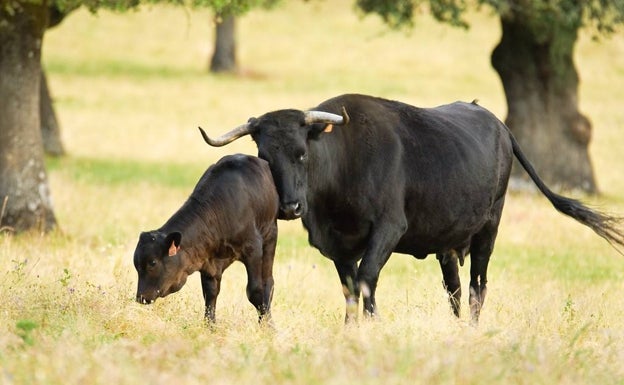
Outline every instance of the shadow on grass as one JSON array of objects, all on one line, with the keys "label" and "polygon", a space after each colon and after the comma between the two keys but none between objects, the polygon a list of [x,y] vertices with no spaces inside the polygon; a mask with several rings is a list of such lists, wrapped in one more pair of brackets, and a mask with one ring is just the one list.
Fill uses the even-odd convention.
[{"label": "shadow on grass", "polygon": [[118,76],[127,76],[144,79],[155,78],[174,78],[204,76],[207,73],[192,69],[129,61],[118,61],[114,60],[85,62],[70,62],[50,60],[46,64],[46,69],[49,73],[76,76],[100,77],[105,76],[113,77]]},{"label": "shadow on grass", "polygon": [[60,158],[46,158],[46,164],[49,172],[62,174],[77,182],[90,184],[115,185],[145,183],[176,188],[193,188],[206,168],[198,164],[180,164],[149,162],[121,159],[108,159],[73,157],[67,156]]}]

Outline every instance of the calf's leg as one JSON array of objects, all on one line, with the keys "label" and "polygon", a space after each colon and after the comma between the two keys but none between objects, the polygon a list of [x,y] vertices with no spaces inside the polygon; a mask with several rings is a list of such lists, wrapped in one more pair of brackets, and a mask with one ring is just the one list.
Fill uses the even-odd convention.
[{"label": "calf's leg", "polygon": [[260,312],[261,320],[262,320],[263,315],[265,319],[269,319],[274,287],[274,281],[272,273],[277,239],[277,225],[276,221],[268,235],[264,237],[262,248],[263,249],[262,256],[262,276],[263,304],[266,309],[265,313]]},{"label": "calf's leg", "polygon": [[205,317],[208,322],[214,323],[216,319],[216,313],[215,315],[216,305],[216,300],[220,290],[221,277],[221,273],[215,275],[211,275],[202,271],[201,273],[200,271],[203,296],[205,301]]},{"label": "calf's leg", "polygon": [[[244,248],[243,261],[245,265],[248,279],[246,292],[249,302],[257,309],[259,316],[259,322],[270,319],[270,305],[273,287],[272,268],[272,257],[270,261],[265,261],[263,257],[264,249],[260,235]],[[267,270],[269,271],[268,277]]]}]

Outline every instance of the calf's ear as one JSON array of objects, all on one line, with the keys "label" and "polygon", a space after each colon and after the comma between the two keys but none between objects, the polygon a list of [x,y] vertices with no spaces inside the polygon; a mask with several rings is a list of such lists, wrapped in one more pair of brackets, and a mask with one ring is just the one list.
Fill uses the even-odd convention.
[{"label": "calf's ear", "polygon": [[180,248],[181,238],[181,233],[179,232],[173,232],[169,234],[168,234],[165,239],[165,244],[168,245],[168,255],[171,256],[176,255]]}]

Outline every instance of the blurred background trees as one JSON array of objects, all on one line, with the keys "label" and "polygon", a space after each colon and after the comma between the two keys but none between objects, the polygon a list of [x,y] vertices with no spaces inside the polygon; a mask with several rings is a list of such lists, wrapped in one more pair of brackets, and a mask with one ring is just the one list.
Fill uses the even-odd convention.
[{"label": "blurred background trees", "polygon": [[0,227],[7,227],[18,231],[35,228],[45,231],[55,227],[56,221],[52,206],[45,167],[41,131],[40,99],[42,74],[41,69],[41,48],[44,32],[48,25],[50,16],[47,3],[19,2],[3,2],[0,7],[0,75],[0,134],[0,196],[2,203]]},{"label": "blurred background trees", "polygon": [[235,73],[239,70],[236,55],[236,18],[254,8],[260,8],[269,9],[277,4],[281,0],[237,0],[227,1],[193,0],[193,6],[208,6],[214,10],[214,22],[215,26],[214,39],[214,49],[208,67],[210,72],[215,73]]},{"label": "blurred background trees", "polygon": [[238,69],[238,65],[236,57],[236,16],[227,14],[217,14],[215,17],[215,34],[214,50],[209,63],[209,71],[215,73],[235,73]]},{"label": "blurred background trees", "polygon": [[[357,5],[366,13],[377,13],[391,26],[412,26],[419,13],[430,13],[438,20],[454,26],[467,27],[466,15],[472,5],[493,10],[500,19],[502,36],[491,57],[492,63],[502,82],[508,107],[507,123],[540,173],[551,185],[593,192],[597,189],[588,150],[591,134],[591,121],[579,110],[578,93],[579,81],[573,54],[579,31],[586,27],[597,36],[610,35],[624,20],[624,2],[565,0],[479,0],[470,4],[459,0],[422,0],[400,1],[358,0]],[[271,8],[278,0],[189,0],[181,2],[172,0],[0,0],[0,160],[0,228],[9,227],[16,231],[31,229],[48,230],[56,226],[44,161],[44,150],[51,154],[62,154],[64,150],[59,135],[58,125],[40,59],[44,33],[74,10],[82,6],[94,12],[103,8],[123,12],[148,3],[171,3],[191,8],[198,7],[210,9],[215,21],[215,44],[210,67],[212,72],[237,72],[236,47],[236,19],[253,8]]]},{"label": "blurred background trees", "polygon": [[[41,65],[41,52],[46,29],[57,24],[70,12],[83,6],[95,13],[100,7],[122,12],[142,5],[140,0],[0,0],[0,94],[0,184],[0,227],[18,232],[33,229],[45,232],[57,227],[44,160],[44,146],[51,154],[60,154],[64,152],[60,139],[58,123],[51,100],[46,78]],[[228,17],[242,14],[256,6],[274,4],[275,0],[193,0],[188,3],[163,0],[159,2],[194,7],[209,7],[218,15]]]},{"label": "blurred background trees", "polygon": [[[60,125],[54,108],[53,101],[49,88],[46,74],[44,68],[41,69],[40,92],[40,111],[41,131],[44,149],[45,154],[53,156],[62,156],[65,152],[61,137]],[[70,10],[61,11],[55,4],[51,4],[48,9],[49,13],[47,29],[52,28],[60,24],[63,19],[67,16]]]},{"label": "blurred background trees", "polygon": [[[598,192],[588,151],[592,127],[589,119],[579,110],[578,91],[579,79],[574,60],[574,50],[580,28],[587,27],[597,35],[608,35],[624,22],[624,2],[603,0],[481,0],[471,3],[461,0],[396,1],[388,0],[358,0],[357,4],[364,12],[379,14],[391,27],[411,27],[416,14],[428,9],[438,21],[466,28],[468,24],[464,17],[470,6],[486,6],[498,14],[502,29],[501,40],[492,52],[491,63],[501,79],[507,101],[508,113],[505,122],[513,132],[525,152],[541,176],[548,184],[560,189],[579,189],[589,193]],[[519,167],[514,167],[514,182],[520,182],[527,177]]]}]

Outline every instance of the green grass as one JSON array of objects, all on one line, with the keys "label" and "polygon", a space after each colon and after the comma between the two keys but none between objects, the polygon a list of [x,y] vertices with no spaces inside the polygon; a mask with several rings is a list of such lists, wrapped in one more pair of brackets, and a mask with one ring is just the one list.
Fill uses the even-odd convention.
[{"label": "green grass", "polygon": [[[377,293],[381,319],[344,328],[344,303],[334,265],[309,246],[300,222],[281,222],[275,268],[274,329],[258,327],[254,310],[245,297],[245,271],[240,263],[225,271],[215,327],[207,328],[202,321],[203,308],[199,280],[195,274],[181,291],[146,307],[133,302],[137,278],[131,259],[140,231],[160,227],[185,200],[204,168],[231,152],[256,153],[250,139],[242,139],[223,149],[207,148],[196,129],[199,124],[214,135],[270,110],[293,107],[303,109],[342,92],[363,92],[427,106],[475,98],[503,119],[506,111],[501,84],[489,63],[489,55],[500,35],[498,20],[486,14],[470,15],[473,26],[469,31],[453,30],[422,15],[412,33],[389,33],[376,17],[361,18],[354,13],[350,0],[317,2],[290,2],[272,12],[254,12],[240,20],[238,35],[242,76],[211,76],[205,73],[212,39],[209,13],[161,6],[121,15],[102,12],[96,17],[79,10],[45,36],[44,59],[69,156],[47,161],[59,230],[46,236],[0,234],[0,384],[249,384],[484,384],[624,384],[624,304],[621,299],[624,259],[592,232],[556,212],[542,196],[509,194],[489,272],[488,295],[479,328],[469,327],[466,305],[470,260],[461,270],[464,309],[460,321],[451,316],[435,257],[421,261],[395,254],[382,272]],[[597,45],[583,34],[575,53],[581,80],[579,101],[595,127],[590,149],[602,197],[588,199],[595,205],[624,214],[623,143],[624,39],[621,35]]]},{"label": "green grass", "polygon": [[186,164],[163,163],[153,162],[142,162],[133,160],[72,157],[48,158],[47,168],[51,173],[62,175],[74,181],[91,185],[103,185],[114,186],[146,183],[164,187],[187,188],[195,184],[204,171],[203,167],[198,163]]}]

